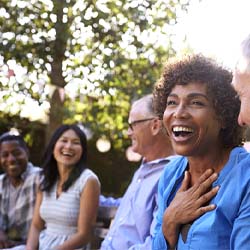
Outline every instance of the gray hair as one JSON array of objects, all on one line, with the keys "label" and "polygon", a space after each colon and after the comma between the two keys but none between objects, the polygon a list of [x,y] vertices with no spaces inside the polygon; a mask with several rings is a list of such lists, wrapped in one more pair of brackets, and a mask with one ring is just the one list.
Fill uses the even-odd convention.
[{"label": "gray hair", "polygon": [[250,73],[250,34],[242,41],[240,49],[241,49],[240,53],[240,57],[237,63],[236,67],[240,72],[249,73]]},{"label": "gray hair", "polygon": [[[156,113],[154,108],[153,95],[154,94],[148,94],[138,99],[134,102],[133,102],[132,106],[137,105],[143,103],[145,105],[146,109],[146,117],[159,117]],[[166,129],[163,124],[162,119],[161,118],[161,128],[160,130],[163,134],[168,135]]]},{"label": "gray hair", "polygon": [[151,94],[147,94],[149,95],[146,95],[139,99],[134,102],[133,102],[132,106],[136,105],[140,103],[144,103],[146,107],[146,109],[148,113],[147,115],[150,116],[150,115],[152,116],[156,116],[156,113],[154,112],[153,105],[153,95]]}]

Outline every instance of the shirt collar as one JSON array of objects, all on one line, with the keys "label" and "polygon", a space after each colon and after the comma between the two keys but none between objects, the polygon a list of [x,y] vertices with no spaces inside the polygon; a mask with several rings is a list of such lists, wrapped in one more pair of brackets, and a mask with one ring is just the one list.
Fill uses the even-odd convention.
[{"label": "shirt collar", "polygon": [[145,162],[145,158],[143,158],[141,165],[146,166],[152,166],[156,164],[160,164],[158,163],[164,164],[164,163],[166,164],[177,157],[179,156],[173,155],[166,157],[153,160],[154,161]]},{"label": "shirt collar", "polygon": [[149,162],[145,162],[145,158],[143,159],[139,168],[137,172],[139,178],[145,178],[147,176],[160,171],[164,169],[165,165],[169,163],[170,160],[169,157],[164,157],[166,158],[162,158],[156,159],[154,160]]},{"label": "shirt collar", "polygon": [[32,163],[28,162],[26,169],[21,175],[22,180],[25,180],[27,176],[28,176],[30,172],[33,167]]}]

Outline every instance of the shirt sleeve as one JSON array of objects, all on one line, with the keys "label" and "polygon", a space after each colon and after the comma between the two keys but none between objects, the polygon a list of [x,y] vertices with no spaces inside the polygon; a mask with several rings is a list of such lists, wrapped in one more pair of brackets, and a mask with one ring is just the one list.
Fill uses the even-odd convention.
[{"label": "shirt sleeve", "polygon": [[79,190],[79,195],[80,195],[84,188],[89,178],[93,178],[97,180],[100,186],[100,183],[98,178],[95,174],[95,173],[88,169],[85,169],[82,173],[80,177],[79,183],[80,181]]},{"label": "shirt sleeve", "polygon": [[110,197],[105,197],[104,195],[100,195],[99,198],[99,206],[113,206],[118,207],[120,204],[122,198],[115,198],[108,196]]},{"label": "shirt sleeve", "polygon": [[0,231],[2,231],[3,225],[2,210],[2,179],[0,176]]},{"label": "shirt sleeve", "polygon": [[230,250],[236,249],[238,250],[242,250],[249,249],[250,243],[250,239],[249,235],[250,235],[249,231],[250,225],[250,187],[248,186],[249,187],[245,190],[245,194],[241,203],[241,205],[238,214],[235,219],[233,226],[233,228],[230,241]]},{"label": "shirt sleeve", "polygon": [[165,187],[164,189],[165,175],[163,174],[160,179],[159,181],[158,192],[158,210],[156,216],[156,223],[153,234],[152,246],[152,250],[164,250],[168,249],[167,244],[162,231],[162,224],[163,216],[165,209],[165,205],[164,196],[163,198]]}]

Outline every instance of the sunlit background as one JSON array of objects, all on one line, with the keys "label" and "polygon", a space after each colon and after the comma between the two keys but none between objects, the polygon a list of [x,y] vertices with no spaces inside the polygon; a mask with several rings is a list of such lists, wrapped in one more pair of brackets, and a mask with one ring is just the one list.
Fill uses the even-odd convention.
[{"label": "sunlit background", "polygon": [[[232,69],[236,61],[240,42],[250,31],[249,25],[250,21],[250,17],[249,13],[250,7],[250,1],[246,0],[191,0],[188,12],[180,12],[179,17],[178,24],[171,27],[176,35],[175,36],[174,48],[180,53],[189,48],[195,52],[200,52],[206,55],[214,57],[224,64]],[[53,86],[47,85],[43,91],[44,98],[44,102],[40,104],[24,95],[13,93],[9,93],[10,97],[7,102],[0,102],[0,110],[12,109],[8,112],[15,114],[19,109],[19,102],[25,101],[25,105],[19,116],[28,118],[32,121],[38,120],[46,122],[46,112],[50,107],[45,97],[53,92]],[[12,80],[14,85],[16,81],[21,82],[26,82],[27,74],[27,70],[16,64],[14,60],[8,62],[8,65],[4,65],[0,55],[1,74],[9,77],[7,78],[1,78],[2,84],[11,86]],[[84,80],[85,84],[88,79],[75,78],[67,71],[67,77],[72,77],[65,89],[69,95],[73,98],[79,86]],[[29,75],[30,78],[38,79],[32,90],[35,92],[39,92],[40,85],[44,85],[48,80],[45,75]],[[101,67],[98,75],[101,79],[103,70]],[[7,94],[3,91],[0,91],[0,98]],[[155,42],[160,43],[161,38],[157,37]],[[148,39],[141,39],[146,41],[149,39],[148,34],[144,34]],[[29,82],[28,80],[25,87],[29,88]],[[126,49],[132,53],[133,48]],[[79,71],[88,69],[78,68]],[[82,91],[89,91],[89,89],[82,89]],[[94,87],[91,83],[88,88]],[[87,71],[85,75],[90,76]],[[126,46],[126,44],[121,44],[121,46]],[[74,55],[80,57],[83,55]]]},{"label": "sunlit background", "polygon": [[[237,57],[240,42],[250,31],[250,14],[249,16],[250,8],[250,0],[205,0],[201,1],[197,0],[193,0],[191,5],[187,14],[185,14],[180,18],[179,23],[176,28],[176,42],[175,46],[180,50],[189,45],[195,52],[200,52],[206,55],[215,57],[215,58],[226,66],[233,68]],[[186,43],[181,42],[186,37]]]},{"label": "sunlit background", "polygon": [[[173,46],[180,55],[187,50],[191,50],[195,52],[200,52],[208,56],[212,56],[229,68],[233,69],[236,61],[240,42],[250,31],[249,25],[250,21],[250,17],[249,13],[250,7],[250,0],[190,0],[190,5],[187,13],[185,12],[176,10],[179,16],[177,25],[167,26],[166,29],[171,29],[173,34],[175,34]],[[9,60],[8,64],[4,64],[3,59],[0,54],[0,64],[1,70],[0,74],[1,80],[3,86],[8,86],[15,88],[15,82],[24,83],[27,88],[31,88],[29,79],[36,83],[32,87],[33,93],[40,93],[43,102],[39,103],[33,99],[28,97],[23,93],[12,92],[11,89],[0,91],[0,99],[6,95],[6,91],[9,97],[6,101],[0,102],[0,111],[7,111],[13,114],[18,113],[21,101],[25,103],[22,107],[20,114],[21,117],[27,118],[32,121],[38,120],[46,123],[48,118],[47,114],[51,104],[45,98],[53,92],[55,87],[53,85],[44,85],[48,80],[47,76],[42,74],[28,74],[27,69],[23,68],[13,60]],[[81,66],[74,71],[66,72],[66,65],[64,71],[68,83],[60,95],[64,95],[64,90],[73,101],[79,88],[83,95],[92,90],[90,88],[96,88],[93,84],[85,84],[91,80],[93,83],[97,76],[101,82],[105,74],[105,70],[100,64],[94,75],[91,75],[88,68]],[[147,31],[141,34],[141,40],[147,42],[165,44],[165,37],[154,35],[149,36],[151,32]],[[108,151],[111,146],[109,141],[104,137],[100,137],[96,144],[97,148],[102,152]],[[132,59],[134,48],[125,43],[130,39],[128,34],[124,34],[124,39],[120,46],[124,47]],[[86,38],[78,32],[74,32],[74,39],[79,40],[84,44]],[[74,55],[76,61],[84,57],[84,50]],[[83,72],[83,78],[75,77],[80,71]],[[0,16],[8,15],[0,8]],[[108,29],[107,24],[104,19],[102,25]],[[98,66],[98,57],[92,63]],[[48,35],[53,38],[56,35],[52,32]],[[88,88],[80,88],[83,82]],[[107,49],[103,52],[108,54],[112,52]],[[90,19],[93,13],[87,13]],[[4,34],[11,37],[11,32]],[[87,29],[85,34],[91,35]],[[133,158],[141,158],[135,154]],[[31,53],[26,57],[32,57]],[[24,18],[22,22],[27,22]],[[127,154],[132,154],[129,150]],[[71,62],[64,61],[66,64]],[[43,89],[41,86],[47,86]],[[50,67],[49,63],[46,67]],[[113,88],[110,88],[111,93]],[[110,63],[112,67],[112,61]]]}]

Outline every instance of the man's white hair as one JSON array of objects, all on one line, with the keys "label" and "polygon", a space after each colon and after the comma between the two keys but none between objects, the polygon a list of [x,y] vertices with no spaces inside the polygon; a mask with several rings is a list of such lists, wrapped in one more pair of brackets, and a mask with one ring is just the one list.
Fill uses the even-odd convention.
[{"label": "man's white hair", "polygon": [[237,70],[238,70],[243,73],[249,73],[250,75],[250,34],[242,41],[240,49],[241,49],[240,53],[240,57],[238,61],[236,66]]}]

